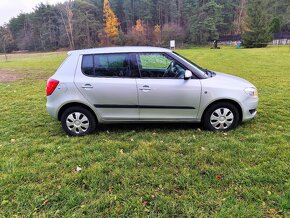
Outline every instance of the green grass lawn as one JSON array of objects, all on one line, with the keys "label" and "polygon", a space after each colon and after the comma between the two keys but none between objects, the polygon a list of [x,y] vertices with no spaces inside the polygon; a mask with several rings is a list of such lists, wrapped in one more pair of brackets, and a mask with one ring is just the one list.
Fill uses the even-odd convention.
[{"label": "green grass lawn", "polygon": [[[64,133],[59,122],[49,117],[46,112],[45,81],[44,76],[48,78],[66,57],[66,53],[53,53],[10,55],[7,63],[1,55],[0,66],[1,71],[14,69],[13,73],[35,73],[43,75],[42,79],[32,77],[8,83],[0,83],[0,108],[1,112],[0,139],[0,217],[73,217],[135,217],[140,216],[181,217],[290,217],[290,203],[290,75],[290,52],[287,47],[272,47],[261,49],[236,49],[225,47],[220,50],[211,50],[207,48],[196,48],[177,51],[181,54],[206,68],[240,76],[250,81],[258,87],[260,100],[257,118],[228,133],[214,133],[200,130],[198,125],[184,124],[129,124],[100,126],[95,134],[84,137],[68,137]],[[76,166],[81,167],[82,171],[76,172]]]}]

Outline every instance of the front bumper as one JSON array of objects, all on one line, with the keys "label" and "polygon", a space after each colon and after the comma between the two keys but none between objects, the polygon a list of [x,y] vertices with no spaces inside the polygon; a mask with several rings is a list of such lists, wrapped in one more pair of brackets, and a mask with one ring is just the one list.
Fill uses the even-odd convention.
[{"label": "front bumper", "polygon": [[257,114],[258,101],[258,97],[249,97],[251,98],[247,98],[243,103],[242,101],[243,114],[243,118],[242,120],[243,122],[254,118]]}]

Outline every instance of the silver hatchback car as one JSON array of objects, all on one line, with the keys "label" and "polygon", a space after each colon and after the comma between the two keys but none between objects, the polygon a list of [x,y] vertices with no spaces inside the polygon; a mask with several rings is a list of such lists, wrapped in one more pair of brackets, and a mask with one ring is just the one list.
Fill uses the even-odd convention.
[{"label": "silver hatchback car", "polygon": [[258,101],[257,90],[253,84],[241,78],[225,74],[214,72],[201,68],[185,58],[168,49],[153,47],[112,47],[70,51],[66,59],[53,76],[48,80],[46,89],[47,99],[47,111],[53,117],[61,121],[63,129],[67,134],[75,136],[85,135],[91,133],[96,129],[97,123],[155,122],[202,122],[203,126],[209,130],[225,131],[235,128],[240,122],[255,118]]}]

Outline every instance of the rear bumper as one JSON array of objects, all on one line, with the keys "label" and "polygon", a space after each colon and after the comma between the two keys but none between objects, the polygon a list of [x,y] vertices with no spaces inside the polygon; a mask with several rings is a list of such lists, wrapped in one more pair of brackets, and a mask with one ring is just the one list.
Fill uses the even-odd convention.
[{"label": "rear bumper", "polygon": [[47,111],[50,116],[56,119],[58,118],[58,111],[57,111],[55,106],[51,105],[48,103],[47,102],[46,107]]}]

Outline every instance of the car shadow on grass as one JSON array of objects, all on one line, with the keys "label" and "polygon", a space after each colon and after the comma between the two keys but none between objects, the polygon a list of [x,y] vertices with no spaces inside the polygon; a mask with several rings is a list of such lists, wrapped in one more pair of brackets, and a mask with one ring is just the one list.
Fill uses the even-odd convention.
[{"label": "car shadow on grass", "polygon": [[164,130],[169,131],[190,130],[195,130],[200,129],[202,128],[201,124],[197,123],[127,123],[125,124],[102,124],[98,125],[95,134],[109,131],[110,132],[123,132],[134,131],[138,132],[147,131],[162,131]]}]

